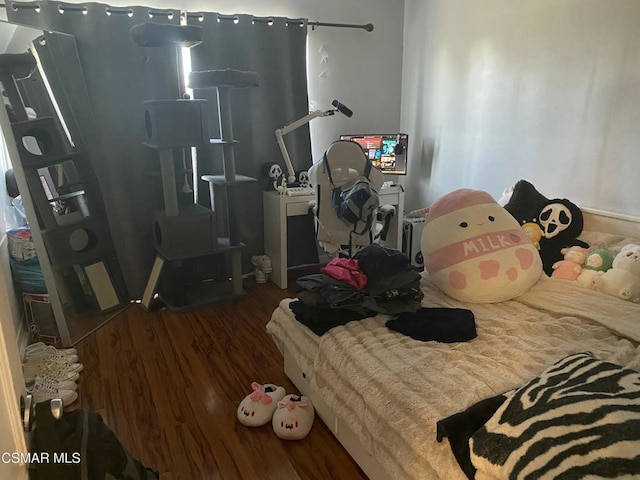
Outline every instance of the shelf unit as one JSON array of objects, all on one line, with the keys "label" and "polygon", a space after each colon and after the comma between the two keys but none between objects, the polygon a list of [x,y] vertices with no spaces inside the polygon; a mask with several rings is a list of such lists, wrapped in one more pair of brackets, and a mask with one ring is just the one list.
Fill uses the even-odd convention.
[{"label": "shelf unit", "polygon": [[74,150],[60,129],[56,118],[51,116],[32,118],[28,114],[16,81],[29,77],[37,66],[32,53],[0,55],[0,80],[10,102],[9,124],[12,136],[9,148],[16,182],[23,199],[61,341],[65,346],[72,343],[64,312],[82,316],[92,312],[109,312],[126,304],[128,297],[119,270],[99,183],[91,164],[91,152]]}]

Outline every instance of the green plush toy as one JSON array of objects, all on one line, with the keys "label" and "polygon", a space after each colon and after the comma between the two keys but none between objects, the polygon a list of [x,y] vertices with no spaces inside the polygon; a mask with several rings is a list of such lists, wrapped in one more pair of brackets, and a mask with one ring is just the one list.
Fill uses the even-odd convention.
[{"label": "green plush toy", "polygon": [[612,253],[605,249],[600,248],[592,251],[587,257],[585,261],[584,268],[590,270],[605,272],[611,268],[613,263],[614,257]]}]

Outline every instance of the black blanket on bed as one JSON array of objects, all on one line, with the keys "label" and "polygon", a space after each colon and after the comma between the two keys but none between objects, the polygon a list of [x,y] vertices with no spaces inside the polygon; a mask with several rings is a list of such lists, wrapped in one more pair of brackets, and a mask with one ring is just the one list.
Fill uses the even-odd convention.
[{"label": "black blanket on bed", "polygon": [[449,443],[456,460],[467,477],[471,480],[475,478],[476,469],[471,462],[470,453],[469,441],[473,434],[485,424],[494,414],[506,399],[506,395],[499,395],[483,400],[473,405],[464,411],[457,413],[437,422],[437,441],[441,442],[444,438],[448,438]]}]

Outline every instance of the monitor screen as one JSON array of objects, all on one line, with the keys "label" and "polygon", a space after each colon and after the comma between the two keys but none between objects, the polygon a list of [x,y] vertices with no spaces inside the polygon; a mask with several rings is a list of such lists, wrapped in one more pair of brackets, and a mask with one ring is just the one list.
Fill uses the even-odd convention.
[{"label": "monitor screen", "polygon": [[339,139],[353,141],[359,144],[362,148],[366,156],[371,162],[375,166],[385,174],[406,175],[407,171],[407,152],[408,138],[407,134],[359,134],[357,135],[341,135]]}]

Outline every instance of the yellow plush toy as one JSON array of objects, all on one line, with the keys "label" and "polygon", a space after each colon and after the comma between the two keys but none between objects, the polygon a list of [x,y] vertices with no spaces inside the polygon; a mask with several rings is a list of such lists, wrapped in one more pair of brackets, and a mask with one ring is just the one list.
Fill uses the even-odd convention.
[{"label": "yellow plush toy", "polygon": [[451,297],[463,301],[479,303],[499,302],[513,298],[525,292],[538,281],[542,273],[542,262],[538,252],[517,221],[486,192],[468,189],[459,189],[444,196],[431,205],[424,227],[421,242],[425,268],[438,287]]},{"label": "yellow plush toy", "polygon": [[531,222],[527,222],[522,225],[522,228],[529,237],[535,247],[539,250],[540,246],[539,242],[542,237],[542,231],[540,227],[537,223]]}]

